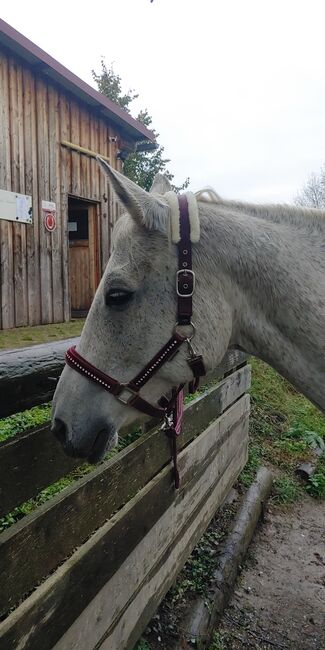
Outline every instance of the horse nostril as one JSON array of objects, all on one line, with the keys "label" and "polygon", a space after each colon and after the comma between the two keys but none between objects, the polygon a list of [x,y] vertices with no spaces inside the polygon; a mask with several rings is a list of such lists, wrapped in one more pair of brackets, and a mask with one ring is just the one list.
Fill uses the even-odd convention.
[{"label": "horse nostril", "polygon": [[58,418],[55,418],[54,423],[51,430],[52,432],[62,445],[65,445],[67,441],[67,428],[64,422]]}]

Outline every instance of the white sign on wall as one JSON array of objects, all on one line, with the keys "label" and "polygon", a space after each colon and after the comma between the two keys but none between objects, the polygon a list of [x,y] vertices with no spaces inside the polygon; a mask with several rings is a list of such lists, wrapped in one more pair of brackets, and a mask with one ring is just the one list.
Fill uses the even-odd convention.
[{"label": "white sign on wall", "polygon": [[32,224],[32,196],[21,194],[4,190],[0,190],[0,219],[23,223]]}]

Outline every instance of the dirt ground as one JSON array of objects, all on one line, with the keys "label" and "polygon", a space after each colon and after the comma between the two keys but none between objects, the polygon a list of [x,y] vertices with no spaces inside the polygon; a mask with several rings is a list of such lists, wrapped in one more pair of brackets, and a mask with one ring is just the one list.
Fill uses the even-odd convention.
[{"label": "dirt ground", "polygon": [[272,648],[302,650],[325,650],[325,503],[307,497],[289,509],[281,509],[270,506],[264,523],[256,533],[230,604],[225,612],[218,630],[220,647],[231,650],[243,648],[264,649]]}]

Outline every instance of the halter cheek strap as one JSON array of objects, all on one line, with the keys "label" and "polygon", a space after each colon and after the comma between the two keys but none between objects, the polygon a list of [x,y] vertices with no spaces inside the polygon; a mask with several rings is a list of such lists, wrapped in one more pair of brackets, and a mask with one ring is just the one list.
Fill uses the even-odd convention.
[{"label": "halter cheek strap", "polygon": [[[178,258],[178,270],[176,276],[177,314],[177,323],[170,339],[137,375],[129,383],[121,383],[94,366],[78,353],[75,347],[69,348],[65,355],[66,362],[69,366],[103,388],[123,404],[130,406],[151,417],[158,419],[165,419],[163,427],[165,431],[172,439],[172,451],[174,463],[174,469],[175,487],[179,487],[179,477],[177,467],[177,451],[176,438],[180,432],[181,428],[183,388],[184,384],[172,390],[172,395],[170,399],[165,396],[161,397],[157,406],[150,403],[139,395],[139,391],[165,363],[173,357],[183,343],[187,344],[189,354],[187,361],[192,371],[194,379],[189,385],[190,393],[196,390],[200,377],[206,374],[202,356],[195,353],[192,343],[195,332],[195,328],[192,322],[192,298],[195,288],[195,274],[192,268],[192,251],[191,232],[195,241],[198,241],[199,227],[196,201],[195,203],[196,213],[193,209],[190,216],[189,211],[189,204],[193,203],[194,197],[190,201],[188,193],[177,197],[174,193],[172,197],[166,195],[171,211],[172,241],[177,234]],[[184,326],[191,327],[191,333],[188,337],[181,334],[178,329]],[[177,206],[179,227],[175,228],[175,205]]]}]

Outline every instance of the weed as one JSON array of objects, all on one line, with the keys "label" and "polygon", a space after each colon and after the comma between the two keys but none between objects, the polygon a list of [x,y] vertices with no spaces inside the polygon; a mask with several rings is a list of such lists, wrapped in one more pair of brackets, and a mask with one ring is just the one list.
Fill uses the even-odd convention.
[{"label": "weed", "polygon": [[274,484],[274,493],[273,500],[283,504],[287,504],[296,501],[300,497],[302,493],[302,489],[298,482],[293,478],[289,476],[282,476],[275,479]]},{"label": "weed", "polygon": [[[322,413],[301,395],[296,392],[287,381],[280,376],[270,367],[256,359],[251,359],[252,367],[252,375],[249,455],[248,462],[241,475],[240,480],[246,488],[250,485],[260,464],[267,462],[282,469],[283,475],[277,482],[275,500],[282,503],[287,503],[300,497],[304,493],[294,476],[297,465],[301,462],[311,460],[313,449],[318,448],[324,453],[325,449],[325,419]],[[321,459],[313,478],[304,487],[311,495],[320,498],[324,496],[325,470]]]},{"label": "weed", "polygon": [[5,440],[10,437],[14,436],[26,430],[46,423],[50,421],[51,405],[49,404],[45,404],[22,412],[0,420],[0,442]]},{"label": "weed", "polygon": [[222,636],[219,631],[218,633],[216,630],[213,634],[212,641],[209,647],[209,650],[226,650],[226,646],[224,644]]},{"label": "weed", "polygon": [[135,647],[134,646],[134,650],[150,650],[151,647],[146,640],[141,638],[137,643]]},{"label": "weed", "polygon": [[239,479],[245,487],[249,487],[253,481],[255,477],[257,470],[261,466],[263,458],[263,450],[260,444],[253,442],[249,445],[248,460],[244,469],[241,473]]},{"label": "weed", "polygon": [[314,497],[319,498],[325,499],[325,458],[324,455],[320,462],[316,472],[314,474],[309,480],[306,486],[306,489],[310,495]]}]

